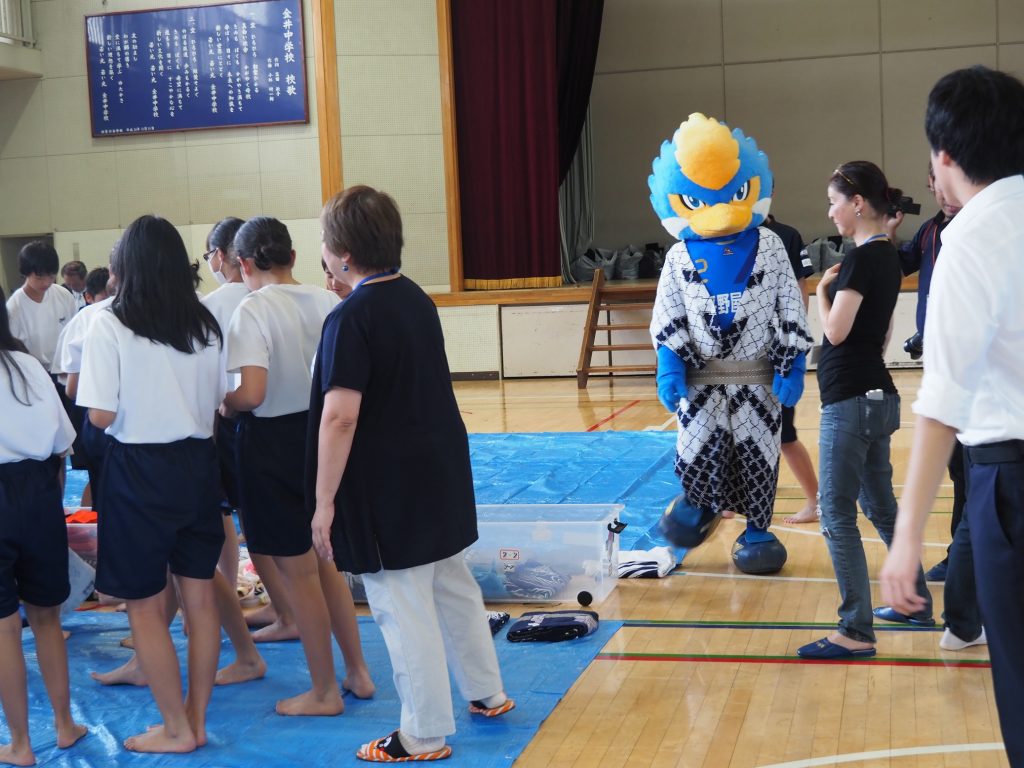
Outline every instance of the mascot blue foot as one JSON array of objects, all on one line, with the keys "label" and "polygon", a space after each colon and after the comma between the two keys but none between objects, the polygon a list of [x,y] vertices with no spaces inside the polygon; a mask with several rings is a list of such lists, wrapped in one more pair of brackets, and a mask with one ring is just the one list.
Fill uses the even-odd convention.
[{"label": "mascot blue foot", "polygon": [[659,522],[659,528],[663,536],[674,546],[680,548],[692,549],[704,542],[710,536],[721,521],[721,516],[689,503],[685,494],[680,494],[671,501]]},{"label": "mascot blue foot", "polygon": [[774,534],[755,528],[748,523],[747,529],[738,537],[734,544],[732,552],[732,558],[738,569],[747,574],[760,575],[772,574],[781,570],[787,559],[787,550]]}]

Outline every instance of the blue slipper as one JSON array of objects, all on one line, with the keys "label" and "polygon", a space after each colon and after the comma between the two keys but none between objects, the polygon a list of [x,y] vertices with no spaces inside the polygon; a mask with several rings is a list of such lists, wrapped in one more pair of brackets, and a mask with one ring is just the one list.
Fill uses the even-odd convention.
[{"label": "blue slipper", "polygon": [[873,610],[873,615],[878,619],[889,622],[907,624],[918,626],[930,627],[935,626],[935,620],[930,616],[925,617],[921,616],[912,616],[901,613],[889,606],[882,606]]},{"label": "blue slipper", "polygon": [[837,644],[833,643],[826,638],[822,639],[800,647],[797,651],[798,657],[806,659],[840,659],[872,657],[876,655],[876,649],[872,648],[857,650],[852,650]]}]

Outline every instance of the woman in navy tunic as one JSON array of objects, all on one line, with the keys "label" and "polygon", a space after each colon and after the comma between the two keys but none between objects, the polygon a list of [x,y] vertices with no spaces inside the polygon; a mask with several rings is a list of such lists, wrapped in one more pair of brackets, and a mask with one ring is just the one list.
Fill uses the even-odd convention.
[{"label": "woman in navy tunic", "polygon": [[399,274],[402,242],[401,218],[392,198],[368,187],[352,187],[327,202],[322,215],[324,259],[330,271],[353,288],[351,295],[327,317],[316,359],[311,396],[306,498],[315,500],[312,539],[320,557],[333,558],[341,570],[363,575],[369,605],[388,647],[402,708],[399,730],[363,745],[356,756],[369,761],[388,762],[413,756],[418,760],[442,759],[452,754],[444,739],[455,731],[446,655],[471,712],[493,718],[515,706],[505,695],[479,588],[464,561],[463,551],[478,538],[467,434],[453,393],[438,312],[430,299],[414,282]]}]

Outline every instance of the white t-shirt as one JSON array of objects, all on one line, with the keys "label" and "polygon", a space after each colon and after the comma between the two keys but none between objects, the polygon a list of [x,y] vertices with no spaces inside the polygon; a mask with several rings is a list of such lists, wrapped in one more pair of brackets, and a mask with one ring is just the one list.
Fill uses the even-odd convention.
[{"label": "white t-shirt", "polygon": [[33,301],[24,291],[23,287],[15,291],[7,301],[7,306],[12,334],[25,344],[30,354],[38,360],[49,373],[60,332],[75,314],[77,310],[74,300],[70,293],[61,286],[55,284],[50,286],[44,294],[41,302]]},{"label": "white t-shirt", "polygon": [[[29,459],[44,460],[55,454],[64,454],[70,447],[76,434],[48,374],[33,356],[19,352],[10,352],[25,377],[25,387],[16,372],[10,371],[0,360],[0,465]],[[19,397],[30,405],[19,402]],[[15,388],[12,392],[12,377]]]},{"label": "white t-shirt", "polygon": [[63,328],[57,342],[56,349],[51,367],[51,373],[68,374],[81,372],[81,360],[82,352],[91,322],[96,316],[98,311],[110,305],[115,300],[112,296],[99,302],[87,306],[76,314]]},{"label": "white t-shirt", "polygon": [[226,388],[218,342],[189,354],[136,335],[119,321],[110,309],[99,311],[90,324],[84,347],[77,399],[78,406],[116,412],[115,421],[105,432],[122,443],[172,443],[189,437],[210,438],[213,432],[214,415],[222,400]]},{"label": "white t-shirt", "polygon": [[[249,294],[249,290],[244,283],[226,283],[200,299],[203,303],[213,314],[221,329],[225,343],[222,359],[226,371],[227,359],[226,355],[228,331],[231,318],[243,298]],[[228,379],[228,387],[229,391],[237,388],[240,383],[240,374],[229,374]]]},{"label": "white t-shirt", "polygon": [[324,319],[340,301],[335,294],[322,288],[308,285],[273,284],[252,292],[241,301],[231,320],[228,333],[227,370],[233,373],[248,365],[268,369],[265,401],[252,412],[259,417],[272,417],[301,412],[308,409],[311,383],[311,365],[319,342]]}]

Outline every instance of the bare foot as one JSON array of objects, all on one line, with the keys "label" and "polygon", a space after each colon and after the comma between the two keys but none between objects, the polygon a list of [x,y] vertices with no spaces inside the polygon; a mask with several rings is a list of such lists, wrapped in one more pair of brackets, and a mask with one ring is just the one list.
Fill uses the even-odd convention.
[{"label": "bare foot", "polygon": [[92,672],[91,677],[98,682],[106,686],[121,685],[148,686],[148,682],[137,661],[137,657],[133,656],[130,660],[120,667],[105,673]]},{"label": "bare foot", "polygon": [[375,686],[367,670],[364,669],[360,671],[351,672],[346,675],[341,684],[343,692],[351,692],[356,698],[363,699],[367,699],[372,698],[375,692]]},{"label": "bare foot", "polygon": [[[197,748],[207,745],[207,736],[205,728],[205,724],[199,724],[199,721],[194,712],[193,713],[187,705],[187,714],[190,725],[195,738]],[[200,722],[205,723],[205,718]]]},{"label": "bare foot", "polygon": [[7,764],[21,766],[30,766],[35,764],[35,758],[31,748],[27,746],[17,750],[10,744],[0,745],[0,764]]},{"label": "bare foot", "polygon": [[66,749],[70,747],[78,741],[88,733],[87,727],[73,722],[67,727],[57,726],[57,744],[59,748]]},{"label": "bare foot", "polygon": [[841,646],[850,650],[867,650],[875,647],[874,644],[854,640],[838,632],[832,632],[827,639],[833,644]]},{"label": "bare foot", "polygon": [[795,514],[784,518],[784,523],[795,524],[814,523],[819,521],[820,517],[817,511],[816,505],[810,503]]},{"label": "bare foot", "polygon": [[130,737],[124,741],[124,747],[130,751],[152,753],[185,753],[194,751],[198,746],[195,738],[191,730],[185,731],[175,737],[170,736],[162,725],[147,730],[145,733]]},{"label": "bare foot", "polygon": [[319,699],[312,690],[296,696],[276,702],[276,710],[278,714],[292,716],[333,716],[341,714],[344,710],[344,704],[340,694],[337,690],[332,691],[326,698]]},{"label": "bare foot", "polygon": [[732,519],[736,517],[736,512],[733,510],[724,509],[720,511],[720,516],[724,519]]},{"label": "bare foot", "polygon": [[251,627],[262,627],[273,624],[278,620],[278,616],[272,604],[267,604],[245,614],[246,623]]},{"label": "bare foot", "polygon": [[266,662],[260,657],[258,663],[244,663],[236,661],[217,671],[215,679],[215,685],[227,685],[240,683],[263,678],[266,671]]},{"label": "bare foot", "polygon": [[297,627],[294,623],[290,624],[283,624],[278,620],[271,624],[258,630],[252,634],[253,642],[271,642],[295,640],[299,640],[299,635]]},{"label": "bare foot", "polygon": [[134,649],[134,638],[130,635],[120,640],[119,645],[122,647],[130,649]]}]

